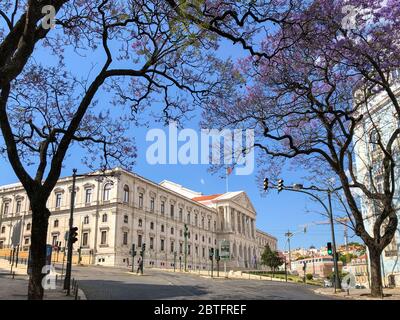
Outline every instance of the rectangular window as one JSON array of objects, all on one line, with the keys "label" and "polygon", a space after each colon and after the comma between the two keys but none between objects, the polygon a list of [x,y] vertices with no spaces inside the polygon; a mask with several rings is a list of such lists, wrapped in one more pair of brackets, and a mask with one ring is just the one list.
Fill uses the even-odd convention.
[{"label": "rectangular window", "polygon": [[202,251],[202,257],[205,258],[205,249],[203,246]]},{"label": "rectangular window", "polygon": [[55,206],[56,208],[60,208],[61,206],[62,194],[60,193],[56,193],[56,201]]},{"label": "rectangular window", "polygon": [[171,241],[170,246],[170,252],[173,253],[174,251],[174,243],[175,242]]},{"label": "rectangular window", "polygon": [[164,251],[164,243],[165,243],[164,239],[161,239],[160,246],[161,246],[160,250],[163,251]]},{"label": "rectangular window", "polygon": [[153,212],[154,212],[154,210],[155,200],[153,196],[150,201],[150,211]]},{"label": "rectangular window", "polygon": [[124,215],[124,223],[128,223],[128,218],[129,220],[128,216],[129,215]]},{"label": "rectangular window", "polygon": [[191,253],[191,245],[188,245],[187,249],[188,247],[188,255],[192,254]]},{"label": "rectangular window", "polygon": [[107,243],[107,231],[102,231],[101,234],[101,245],[106,245]]},{"label": "rectangular window", "polygon": [[183,219],[183,208],[179,208],[179,220],[182,221]]},{"label": "rectangular window", "polygon": [[161,210],[161,214],[164,215],[165,211],[165,202],[163,201],[161,201],[161,208],[160,208]]},{"label": "rectangular window", "polygon": [[82,246],[87,247],[88,245],[88,232],[84,232],[82,236]]},{"label": "rectangular window", "polygon": [[179,253],[182,254],[183,252],[183,245],[181,242],[179,245]]},{"label": "rectangular window", "polygon": [[142,235],[138,235],[138,247],[141,247],[142,245]]},{"label": "rectangular window", "polygon": [[170,209],[170,216],[173,220],[174,216],[174,205],[171,204]]},{"label": "rectangular window", "polygon": [[27,245],[29,244],[30,238],[28,237],[24,239],[24,244]]},{"label": "rectangular window", "polygon": [[87,204],[91,203],[92,199],[91,201],[92,197],[92,189],[86,189],[85,196],[85,203]]},{"label": "rectangular window", "polygon": [[9,211],[9,204],[7,201],[5,204],[4,202],[4,207],[3,211],[4,215],[7,215]]},{"label": "rectangular window", "polygon": [[53,246],[57,245],[58,236],[56,235],[55,234],[52,238],[52,244]]},{"label": "rectangular window", "polygon": [[123,245],[127,245],[128,243],[128,232],[123,232]]},{"label": "rectangular window", "polygon": [[21,200],[18,200],[16,204],[16,213],[20,213],[21,211],[21,204],[22,204]]},{"label": "rectangular window", "polygon": [[153,250],[154,248],[154,238],[152,237],[150,237],[150,249]]},{"label": "rectangular window", "polygon": [[143,193],[139,193],[139,208],[143,208]]}]

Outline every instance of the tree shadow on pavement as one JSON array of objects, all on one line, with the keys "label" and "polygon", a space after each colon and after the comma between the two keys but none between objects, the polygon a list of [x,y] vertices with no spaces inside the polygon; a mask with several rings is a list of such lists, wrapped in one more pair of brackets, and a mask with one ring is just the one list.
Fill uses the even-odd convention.
[{"label": "tree shadow on pavement", "polygon": [[138,283],[128,283],[121,281],[99,280],[80,280],[78,286],[82,289],[89,300],[146,300],[169,299],[179,298],[195,299],[207,294],[209,292],[198,286],[179,285],[181,286],[171,285],[148,284]]}]

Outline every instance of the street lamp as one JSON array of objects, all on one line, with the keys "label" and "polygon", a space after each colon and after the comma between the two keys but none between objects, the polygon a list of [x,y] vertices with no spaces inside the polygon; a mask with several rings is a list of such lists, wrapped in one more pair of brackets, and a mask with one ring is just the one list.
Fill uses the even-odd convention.
[{"label": "street lamp", "polygon": [[[73,169],[71,197],[70,208],[69,227],[67,248],[68,248],[67,260],[66,273],[64,281],[64,289],[67,290],[67,295],[70,295],[70,287],[72,267],[72,257],[73,243],[77,241],[77,238],[74,236],[76,232],[77,228],[73,226],[73,217],[75,201],[76,185],[76,178],[79,177],[118,177],[120,173],[116,173],[106,174],[105,173],[99,174],[87,174],[77,175],[77,169]],[[98,195],[97,203],[99,206],[99,190]],[[95,236],[97,233],[95,229]],[[96,244],[94,249],[96,251]]]},{"label": "street lamp", "polygon": [[187,272],[187,264],[188,246],[187,239],[189,234],[188,229],[188,227],[186,223],[184,226],[184,271]]},{"label": "street lamp", "polygon": [[[284,186],[282,178],[278,180],[278,185],[271,185],[270,187],[278,190],[278,192],[284,190],[296,192],[304,193],[310,196],[319,202],[323,207],[326,211],[329,217],[331,230],[332,244],[334,264],[335,278],[335,291],[341,288],[339,276],[338,261],[336,249],[336,245],[334,227],[331,194],[335,191],[339,190],[342,188],[330,189],[322,189],[315,186],[305,187],[301,184],[295,184],[291,187],[287,186]],[[327,194],[328,198],[328,206],[316,195],[309,191],[314,191],[323,192]]]}]

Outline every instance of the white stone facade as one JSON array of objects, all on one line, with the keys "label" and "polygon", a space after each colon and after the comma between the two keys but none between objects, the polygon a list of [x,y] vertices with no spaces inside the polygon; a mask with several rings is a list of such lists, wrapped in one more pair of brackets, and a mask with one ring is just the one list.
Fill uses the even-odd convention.
[{"label": "white stone facade", "polygon": [[[210,264],[209,255],[210,248],[218,248],[220,240],[230,240],[231,258],[227,266],[232,269],[254,268],[260,256],[260,246],[267,238],[272,247],[276,248],[276,238],[255,229],[256,213],[245,192],[229,192],[204,202],[205,196],[168,181],[157,184],[136,174],[117,168],[112,171],[118,173],[118,177],[77,177],[74,216],[74,226],[78,227],[78,240],[74,245],[74,253],[80,247],[83,256],[90,256],[90,263],[111,266],[126,266],[132,263],[130,252],[133,243],[139,255],[141,244],[146,243],[145,258],[145,266],[163,268],[184,267],[185,247],[184,227],[187,223],[189,234],[187,238],[187,269],[192,270],[207,270]],[[20,183],[0,187],[1,214],[0,219],[0,248],[7,248],[19,244],[22,250],[28,250],[30,244],[31,214],[26,194]],[[54,244],[61,241],[61,246],[65,247],[65,234],[68,229],[72,183],[72,177],[66,177],[59,180],[48,201],[48,207],[51,212],[49,222],[47,243]]]},{"label": "white stone facade", "polygon": [[[360,107],[359,113],[364,115],[363,119],[355,129],[355,142],[354,149],[357,179],[364,184],[372,191],[375,187],[378,192],[383,192],[383,176],[382,165],[383,153],[377,143],[378,134],[380,136],[383,144],[385,145],[394,131],[400,126],[400,121],[392,103],[385,92],[381,92]],[[384,285],[389,285],[394,282],[396,286],[400,286],[400,266],[399,262],[400,250],[400,232],[398,228],[392,241],[384,250],[382,254],[382,275]],[[360,192],[361,206],[369,234],[373,237],[373,226],[375,219],[376,204]],[[400,141],[398,138],[393,145],[393,154],[396,164],[394,175],[397,179],[394,181],[395,189],[394,204],[398,207],[400,203],[399,199],[400,191]],[[400,97],[400,71],[396,71],[393,76],[392,90],[397,97]],[[362,90],[355,91],[355,97],[363,98],[363,94]]]}]

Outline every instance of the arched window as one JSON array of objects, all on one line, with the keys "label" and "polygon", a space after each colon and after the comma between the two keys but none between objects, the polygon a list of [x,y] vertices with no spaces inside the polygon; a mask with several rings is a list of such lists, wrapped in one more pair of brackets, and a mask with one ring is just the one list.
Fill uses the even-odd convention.
[{"label": "arched window", "polygon": [[102,217],[102,222],[107,222],[108,217],[107,214],[103,214]]},{"label": "arched window", "polygon": [[150,225],[150,229],[153,230],[154,228],[154,222],[151,222]]},{"label": "arched window", "polygon": [[164,225],[161,225],[161,232],[164,232]]},{"label": "arched window", "polygon": [[103,201],[109,201],[110,199],[110,195],[111,185],[112,184],[108,183],[104,186],[103,195]]},{"label": "arched window", "polygon": [[139,219],[138,222],[138,226],[141,227],[142,227],[142,219]]},{"label": "arched window", "polygon": [[187,216],[187,224],[190,224],[190,213],[188,213]]},{"label": "arched window", "polygon": [[89,216],[85,216],[84,219],[84,224],[89,224]]},{"label": "arched window", "polygon": [[53,227],[54,225],[54,228],[57,228],[59,225],[59,220],[55,220],[54,223]]},{"label": "arched window", "polygon": [[124,187],[123,199],[124,203],[129,203],[129,188],[126,184]]},{"label": "arched window", "polygon": [[175,228],[171,227],[171,235],[175,234],[174,233],[174,229]]}]

